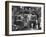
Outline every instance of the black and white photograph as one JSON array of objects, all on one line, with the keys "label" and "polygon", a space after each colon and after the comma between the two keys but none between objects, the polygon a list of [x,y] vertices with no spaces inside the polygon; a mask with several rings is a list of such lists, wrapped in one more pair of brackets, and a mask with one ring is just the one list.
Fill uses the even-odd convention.
[{"label": "black and white photograph", "polygon": [[[9,6],[8,4],[9,8],[6,10],[9,10],[9,14],[6,14],[9,15],[9,28],[8,27],[9,31],[9,35],[14,34],[18,34],[16,35],[23,34],[35,34],[44,33],[45,32],[44,29],[45,29],[44,26],[45,28],[44,21],[45,21],[44,18],[45,20],[44,13],[44,3],[33,3],[29,2],[31,3],[27,2],[20,2],[22,3],[18,2],[20,3],[16,2],[9,2]],[[8,17],[8,16],[7,16],[7,17]]]},{"label": "black and white photograph", "polygon": [[41,7],[35,7],[23,6],[12,6],[12,31],[16,31],[25,30],[33,30],[31,29],[36,30],[41,30],[41,25],[40,27],[41,21]]}]

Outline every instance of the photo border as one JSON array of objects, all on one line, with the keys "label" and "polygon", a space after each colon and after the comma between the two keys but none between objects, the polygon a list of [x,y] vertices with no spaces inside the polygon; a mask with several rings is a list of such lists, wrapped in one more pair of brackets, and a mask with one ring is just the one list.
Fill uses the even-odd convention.
[{"label": "photo border", "polygon": [[[33,2],[27,2],[15,1],[5,1],[5,35],[8,36],[15,36],[18,35],[16,36],[21,35],[27,35],[38,34],[45,34],[45,3],[41,3]],[[42,33],[34,33],[22,34],[12,34],[10,35],[9,32],[9,3],[22,3],[33,4],[40,4],[44,5],[44,20],[43,18],[44,22],[44,32]]]}]

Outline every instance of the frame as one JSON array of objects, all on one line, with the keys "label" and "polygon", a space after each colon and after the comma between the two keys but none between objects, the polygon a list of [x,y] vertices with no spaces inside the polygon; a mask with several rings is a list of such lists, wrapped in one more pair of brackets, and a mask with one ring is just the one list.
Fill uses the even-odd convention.
[{"label": "frame", "polygon": [[[45,34],[45,3],[37,3],[37,2],[21,2],[21,1],[19,2],[19,1],[7,1],[5,2],[5,34],[6,36],[16,36],[17,35],[18,36],[19,35]],[[13,20],[17,20],[17,22]],[[23,18],[21,19],[21,17]],[[40,22],[39,20],[41,20]],[[38,24],[38,26],[36,24]],[[42,27],[40,28],[40,26]],[[35,28],[36,25],[36,28]],[[16,12],[18,12],[16,13]],[[38,13],[40,13],[38,14]],[[32,17],[30,18],[30,17]],[[31,18],[33,18],[31,19]],[[18,21],[20,21],[18,22]],[[20,24],[18,25],[18,24]],[[29,25],[29,24],[31,24]],[[33,13],[34,12],[34,13]],[[38,12],[38,13],[37,12]],[[31,15],[31,16],[30,15]],[[30,16],[30,17],[29,17]],[[17,18],[17,19],[16,18]],[[40,18],[40,19],[39,19]],[[25,20],[24,19],[25,19]],[[14,21],[14,22],[13,21]],[[20,22],[21,21],[21,22]],[[23,25],[22,24],[23,24]],[[41,25],[40,25],[41,24]]]}]

